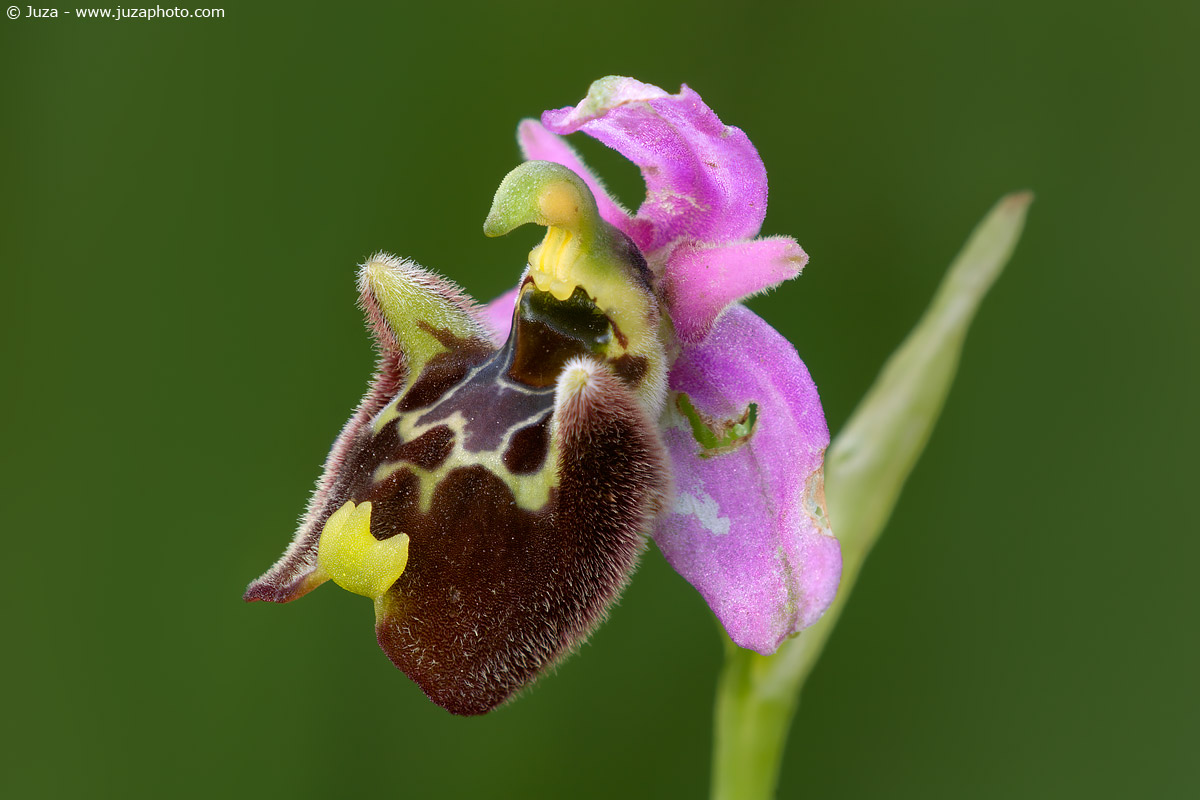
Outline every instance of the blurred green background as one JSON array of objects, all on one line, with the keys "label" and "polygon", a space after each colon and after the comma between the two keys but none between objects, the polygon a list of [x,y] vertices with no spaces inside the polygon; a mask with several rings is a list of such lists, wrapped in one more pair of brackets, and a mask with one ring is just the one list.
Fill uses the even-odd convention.
[{"label": "blurred green background", "polygon": [[[585,648],[514,704],[482,719],[456,719],[430,704],[375,646],[370,603],[330,585],[291,606],[243,605],[240,592],[286,545],[329,444],[361,394],[374,359],[354,302],[354,265],[379,248],[410,256],[488,299],[511,285],[537,232],[488,241],[479,230],[498,180],[519,160],[513,133],[520,118],[579,101],[595,77],[626,73],[675,91],[685,81],[757,144],[772,178],[766,234],[794,234],[813,257],[802,278],[751,304],[796,343],[821,389],[831,430],[838,431],[885,358],[915,321],[968,231],[1002,193],[1027,187],[1038,193],[1023,242],[974,326],[947,410],[804,696],[785,760],[780,797],[1195,797],[1200,794],[1196,573],[1200,543],[1189,503],[1197,473],[1197,159],[1200,4],[1017,3],[660,3],[615,1],[601,4],[361,6],[301,2],[227,8],[223,21],[0,20],[0,227],[4,544],[4,713],[0,792],[7,796],[701,797],[707,789],[711,703],[721,646],[706,606],[652,548],[621,604]],[[633,167],[586,141],[579,146],[628,205],[643,191]]]}]

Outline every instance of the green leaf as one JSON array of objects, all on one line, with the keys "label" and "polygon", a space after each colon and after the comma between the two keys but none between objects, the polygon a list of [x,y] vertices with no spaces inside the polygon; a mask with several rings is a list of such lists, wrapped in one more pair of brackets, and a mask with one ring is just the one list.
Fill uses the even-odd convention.
[{"label": "green leaf", "polygon": [[843,550],[844,566],[840,596],[844,599],[863,558],[884,527],[905,482],[927,442],[949,392],[960,359],[967,330],[983,298],[1006,265],[1019,239],[1032,195],[1026,192],[1005,196],[979,224],[951,266],[928,309],[889,361],[829,450],[826,461],[826,493],[831,520]]}]

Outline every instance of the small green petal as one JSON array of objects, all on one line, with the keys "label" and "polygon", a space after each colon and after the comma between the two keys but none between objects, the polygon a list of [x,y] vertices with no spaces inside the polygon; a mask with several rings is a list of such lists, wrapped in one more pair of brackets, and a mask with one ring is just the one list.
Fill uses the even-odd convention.
[{"label": "small green petal", "polygon": [[709,418],[695,407],[686,393],[680,392],[676,394],[676,406],[688,422],[694,439],[700,448],[700,458],[707,458],[734,450],[747,441],[753,433],[757,422],[758,408],[757,403],[749,403],[740,416],[734,419],[720,421]]}]

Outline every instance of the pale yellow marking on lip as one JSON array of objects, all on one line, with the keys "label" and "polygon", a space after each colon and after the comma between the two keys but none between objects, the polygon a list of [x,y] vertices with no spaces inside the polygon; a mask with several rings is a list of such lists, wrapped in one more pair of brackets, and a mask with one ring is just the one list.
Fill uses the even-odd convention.
[{"label": "pale yellow marking on lip", "polygon": [[414,423],[419,413],[400,419],[398,431],[403,441],[411,441],[434,427],[443,426],[449,427],[455,433],[452,453],[433,471],[407,462],[386,462],[375,468],[372,478],[375,483],[380,483],[401,470],[408,470],[417,477],[419,484],[419,511],[424,514],[431,513],[434,492],[451,470],[461,467],[483,466],[503,481],[512,490],[516,504],[525,511],[537,511],[543,509],[550,500],[550,490],[558,484],[556,451],[552,443],[542,470],[528,474],[514,474],[503,464],[503,454],[507,449],[513,435],[530,420],[517,425],[507,432],[494,451],[468,451],[462,447],[467,421],[459,410],[449,416],[434,420],[418,427]]}]

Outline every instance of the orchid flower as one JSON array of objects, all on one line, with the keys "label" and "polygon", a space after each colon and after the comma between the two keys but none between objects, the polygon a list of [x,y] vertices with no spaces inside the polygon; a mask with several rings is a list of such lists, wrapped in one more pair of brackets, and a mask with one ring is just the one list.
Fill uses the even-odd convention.
[{"label": "orchid flower", "polygon": [[[650,535],[670,562],[701,593],[736,644],[766,655],[821,616],[836,593],[842,560],[825,513],[822,466],[829,435],[814,384],[792,345],[737,301],[797,275],[808,258],[791,238],[756,238],[766,210],[766,172],[743,131],[723,124],[686,85],[676,96],[629,78],[598,80],[581,103],[520,124],[518,138],[527,159],[500,184],[483,231],[500,236],[530,222],[547,227],[515,290],[482,309],[455,286],[410,262],[382,254],[369,259],[359,273],[360,298],[380,356],[368,394],[336,440],[303,522],[283,557],[246,591],[246,599],[287,602],[330,580],[374,601],[377,637],[386,654],[437,703],[457,714],[478,714],[504,703],[582,642],[620,595]],[[635,162],[646,180],[647,198],[633,215],[612,199],[561,136],[578,131],[594,137]]]},{"label": "orchid flower", "polygon": [[[736,644],[766,655],[821,616],[836,594],[841,564],[840,549],[828,526],[823,487],[823,457],[829,436],[815,385],[791,344],[738,301],[797,276],[809,258],[792,238],[756,238],[768,207],[765,165],[746,135],[736,127],[725,126],[686,84],[677,96],[629,78],[611,77],[596,81],[580,105],[546,112],[541,121],[525,120],[517,133],[525,158],[559,162],[580,175],[592,190],[603,218],[629,236],[643,252],[660,288],[661,301],[679,342],[669,374],[670,398],[660,424],[671,459],[675,490],[672,505],[656,524],[654,538],[671,565],[701,593]],[[580,131],[620,152],[641,169],[648,196],[634,215],[615,202],[561,136]],[[505,331],[507,296],[489,306],[492,324]]]}]

